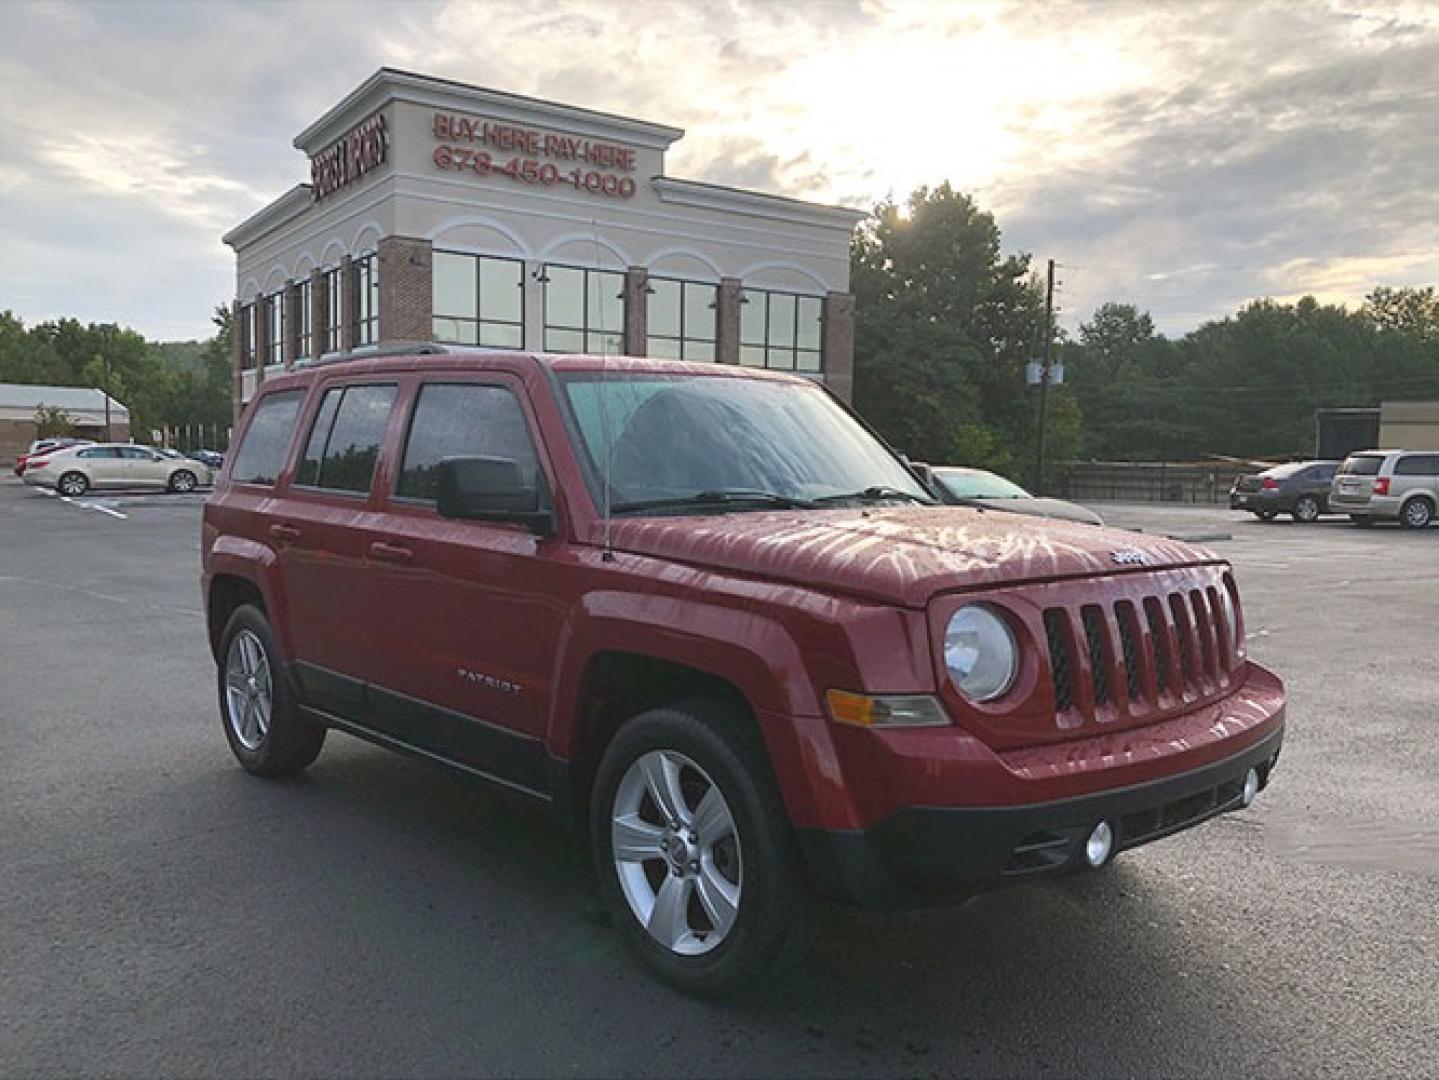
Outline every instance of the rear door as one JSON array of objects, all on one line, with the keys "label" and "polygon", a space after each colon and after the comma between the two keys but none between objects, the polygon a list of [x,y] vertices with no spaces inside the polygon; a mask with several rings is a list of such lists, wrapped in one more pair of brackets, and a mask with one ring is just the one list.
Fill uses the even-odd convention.
[{"label": "rear door", "polygon": [[1414,453],[1402,456],[1395,462],[1390,494],[1403,498],[1417,491],[1434,497],[1439,492],[1439,455]]},{"label": "rear door", "polygon": [[543,736],[553,682],[553,664],[568,605],[559,601],[567,575],[562,540],[541,538],[518,525],[441,519],[435,508],[435,467],[452,456],[500,456],[516,460],[525,473],[551,485],[527,399],[518,380],[500,372],[477,376],[418,380],[410,399],[408,424],[397,444],[395,477],[385,496],[383,522],[369,551],[370,609],[377,636],[370,695],[372,720],[392,736],[532,790],[545,788]]},{"label": "rear door", "polygon": [[268,526],[268,540],[275,549],[286,600],[287,620],[295,673],[307,702],[342,717],[360,721],[364,711],[364,685],[374,626],[367,621],[364,574],[366,554],[377,516],[372,506],[372,489],[398,390],[396,379],[329,380],[311,400],[301,427],[303,451]]},{"label": "rear door", "polygon": [[124,486],[128,482],[127,463],[122,455],[124,448],[112,446],[101,446],[78,451],[76,457],[84,460],[84,469],[89,477],[91,486],[97,488],[104,488]]}]

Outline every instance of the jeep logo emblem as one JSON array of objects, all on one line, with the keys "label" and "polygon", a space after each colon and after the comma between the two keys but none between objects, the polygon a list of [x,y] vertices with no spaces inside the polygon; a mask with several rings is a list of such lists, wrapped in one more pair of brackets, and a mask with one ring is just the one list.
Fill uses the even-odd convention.
[{"label": "jeep logo emblem", "polygon": [[1119,565],[1142,565],[1146,563],[1146,554],[1138,549],[1120,549],[1111,551],[1112,562]]}]

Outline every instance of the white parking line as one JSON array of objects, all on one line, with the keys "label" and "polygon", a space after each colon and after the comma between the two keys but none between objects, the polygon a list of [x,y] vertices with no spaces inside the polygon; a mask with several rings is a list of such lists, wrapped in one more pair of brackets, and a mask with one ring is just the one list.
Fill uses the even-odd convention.
[{"label": "white parking line", "polygon": [[100,512],[122,520],[127,520],[129,515],[97,503],[80,502],[71,497],[60,495],[52,489],[37,486],[36,490],[49,497],[56,498],[65,503]]}]

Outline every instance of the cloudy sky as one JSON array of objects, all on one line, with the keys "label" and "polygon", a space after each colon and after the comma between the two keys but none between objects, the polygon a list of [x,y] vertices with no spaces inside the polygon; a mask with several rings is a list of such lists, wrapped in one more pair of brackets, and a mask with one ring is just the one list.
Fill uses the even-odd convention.
[{"label": "cloudy sky", "polygon": [[152,338],[204,336],[210,309],[232,294],[232,260],[219,235],[307,175],[292,137],[382,64],[683,126],[690,134],[669,153],[672,174],[861,207],[948,179],[996,214],[1008,248],[1061,262],[1063,322],[1072,327],[1105,299],[1129,300],[1151,311],[1162,329],[1178,334],[1260,295],[1357,301],[1372,285],[1439,282],[1439,4],[1332,2],[1012,3],[746,0],[427,3],[47,3],[0,0],[0,304],[30,321],[62,315],[130,324]]}]

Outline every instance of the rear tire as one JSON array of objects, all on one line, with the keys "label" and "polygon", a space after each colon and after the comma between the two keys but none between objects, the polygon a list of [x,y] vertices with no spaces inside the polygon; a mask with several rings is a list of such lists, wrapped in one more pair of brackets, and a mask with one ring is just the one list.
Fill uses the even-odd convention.
[{"label": "rear tire", "polygon": [[1400,514],[1400,521],[1404,527],[1417,530],[1427,528],[1433,520],[1435,512],[1434,503],[1426,497],[1420,496],[1411,500],[1402,507]]},{"label": "rear tire", "polygon": [[1296,522],[1308,524],[1317,520],[1321,512],[1319,501],[1314,496],[1302,496],[1295,503],[1290,515]]},{"label": "rear tire", "polygon": [[196,488],[198,481],[194,473],[184,469],[179,469],[169,477],[168,489],[174,493],[187,493],[192,491]]},{"label": "rear tire", "polygon": [[[706,997],[728,996],[753,983],[781,958],[792,959],[804,935],[809,906],[790,825],[762,743],[732,711],[705,701],[647,711],[622,726],[607,748],[597,773],[590,811],[593,855],[601,892],[615,922],[647,965],[666,981],[685,992]],[[617,840],[627,850],[617,859]]]},{"label": "rear tire", "polygon": [[68,497],[78,497],[84,495],[90,487],[89,480],[83,473],[72,471],[63,474],[56,483],[56,489],[59,493]]},{"label": "rear tire", "polygon": [[280,661],[274,635],[262,610],[247,603],[233,611],[221,636],[217,683],[222,724],[232,752],[244,769],[259,776],[277,776],[299,772],[311,764],[323,747],[327,729],[302,716],[287,670]]}]

